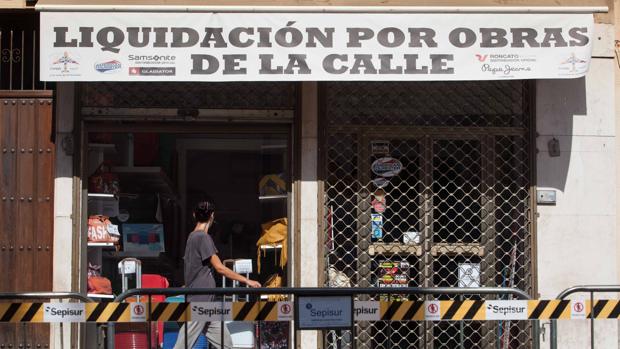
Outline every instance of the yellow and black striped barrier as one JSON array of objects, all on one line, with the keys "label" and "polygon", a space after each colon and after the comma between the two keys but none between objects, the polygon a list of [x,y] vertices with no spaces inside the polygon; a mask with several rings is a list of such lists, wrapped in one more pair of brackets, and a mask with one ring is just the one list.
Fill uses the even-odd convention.
[{"label": "yellow and black striped barrier", "polygon": [[[63,322],[134,322],[157,321],[165,322],[208,321],[292,321],[294,307],[292,302],[259,302],[208,302],[186,303],[6,303],[0,303],[0,322],[17,322],[40,323]],[[454,300],[440,300],[438,301],[405,301],[399,302],[377,301],[362,301],[354,303],[354,318],[358,321],[462,321],[525,320],[616,319],[620,319],[620,300],[596,300],[592,303],[588,300]]]}]

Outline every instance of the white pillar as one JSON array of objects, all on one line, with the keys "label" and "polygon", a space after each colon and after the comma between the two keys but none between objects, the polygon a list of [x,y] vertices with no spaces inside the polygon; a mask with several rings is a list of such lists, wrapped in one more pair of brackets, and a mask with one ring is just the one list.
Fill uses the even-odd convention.
[{"label": "white pillar", "polygon": [[[56,112],[56,148],[54,192],[53,263],[53,291],[58,292],[72,291],[72,282],[73,248],[74,244],[73,237],[73,185],[74,181],[73,170],[73,156],[67,154],[66,149],[70,148],[74,126],[74,83],[57,83],[55,104]],[[58,324],[51,324],[51,348],[60,349],[71,348],[71,326],[66,324],[62,327]],[[78,141],[73,138],[73,142]]]},{"label": "white pillar", "polygon": [[[296,262],[300,264],[300,273],[299,278],[301,287],[318,287],[319,265],[319,233],[318,229],[319,223],[318,210],[319,206],[318,179],[317,171],[318,167],[318,84],[314,82],[302,82],[301,141],[301,173],[300,200],[301,204],[300,215],[300,237],[298,243],[300,247],[300,260]],[[302,331],[300,337],[301,349],[318,349],[318,331]]]}]

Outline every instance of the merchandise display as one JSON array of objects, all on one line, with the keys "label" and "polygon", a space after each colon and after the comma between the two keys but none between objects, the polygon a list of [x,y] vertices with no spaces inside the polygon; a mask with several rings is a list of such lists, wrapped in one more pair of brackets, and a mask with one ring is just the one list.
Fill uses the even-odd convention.
[{"label": "merchandise display", "polygon": [[107,216],[99,215],[90,215],[88,221],[88,241],[91,242],[116,243],[120,240],[120,234],[117,225],[112,224]]},{"label": "merchandise display", "polygon": [[118,176],[117,174],[111,172],[111,167],[109,163],[104,162],[99,165],[94,174],[89,177],[89,184],[88,188],[90,193],[96,193],[111,194],[116,195],[120,193],[120,188]]},{"label": "merchandise display", "polygon": [[[88,261],[93,267],[93,275],[88,278],[89,296],[118,294],[133,287],[156,288],[185,286],[183,258],[187,236],[195,226],[191,213],[195,203],[207,197],[212,198],[216,207],[216,220],[209,230],[222,261],[232,261],[231,268],[251,279],[257,280],[267,287],[283,287],[287,285],[288,233],[289,148],[287,138],[279,134],[248,139],[247,135],[208,135],[149,133],[130,133],[119,130],[119,132],[92,134],[87,145],[88,172]],[[231,321],[228,325],[234,343],[241,348],[288,348],[290,328],[287,323],[261,325]],[[129,324],[118,324],[115,339],[118,344],[141,344],[146,338],[146,327]],[[173,347],[179,329],[154,323],[151,329],[157,347]],[[217,287],[239,286],[216,277]],[[201,337],[193,348],[210,347],[205,338]],[[287,295],[270,295],[268,301],[288,300]],[[164,301],[164,296],[153,295],[152,302]],[[131,297],[128,302],[138,302],[138,297]]]},{"label": "merchandise display", "polygon": [[[410,280],[410,266],[409,262],[403,260],[397,262],[384,260],[379,262],[379,269],[377,275],[378,275],[377,286],[385,288],[391,288],[408,287]],[[401,295],[398,294],[394,295],[382,295],[380,300],[399,301],[403,301],[409,298],[405,295]]]}]

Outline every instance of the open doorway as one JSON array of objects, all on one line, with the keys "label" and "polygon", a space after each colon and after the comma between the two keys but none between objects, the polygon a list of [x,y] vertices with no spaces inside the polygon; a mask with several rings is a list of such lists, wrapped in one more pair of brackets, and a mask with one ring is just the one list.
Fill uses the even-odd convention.
[{"label": "open doorway", "polygon": [[[115,132],[93,132],[96,128],[92,127],[88,133],[83,169],[88,187],[87,213],[89,226],[87,249],[88,280],[94,275],[109,280],[110,290],[92,289],[89,281],[89,295],[95,298],[111,298],[130,287],[183,287],[183,258],[186,239],[194,227],[192,209],[197,202],[208,196],[216,203],[215,222],[209,232],[215,241],[220,257],[231,269],[269,286],[287,286],[290,280],[288,254],[289,248],[289,235],[291,144],[289,128],[257,129],[249,133],[247,129],[238,133],[225,131],[197,132],[159,132],[123,131],[111,128]],[[289,328],[272,328],[273,324],[264,323],[249,330],[252,340],[248,340],[247,329],[240,330],[238,340],[244,341],[248,348],[287,348],[289,344]],[[120,275],[118,265],[127,258],[135,258],[140,262],[141,278],[137,273],[127,276]],[[216,276],[217,287],[239,287],[230,281]],[[280,345],[261,345],[266,337],[274,344],[274,333],[280,337]],[[144,284],[153,280],[160,284]],[[163,344],[164,338],[160,336],[158,342]]]}]

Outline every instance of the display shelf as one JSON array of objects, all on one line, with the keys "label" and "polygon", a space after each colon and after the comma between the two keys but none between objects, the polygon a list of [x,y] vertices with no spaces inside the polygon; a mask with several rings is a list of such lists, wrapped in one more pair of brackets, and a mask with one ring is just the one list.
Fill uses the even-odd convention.
[{"label": "display shelf", "polygon": [[116,195],[112,194],[100,193],[88,193],[88,197],[90,198],[103,199],[115,199],[117,198]]},{"label": "display shelf", "polygon": [[259,196],[259,200],[263,201],[264,200],[272,200],[287,199],[288,197],[288,195],[270,195],[268,196]]},{"label": "display shelf", "polygon": [[116,244],[112,243],[100,242],[90,242],[86,244],[88,245],[86,246],[90,247],[109,248],[115,249],[116,248]]},{"label": "display shelf", "polygon": [[371,256],[376,254],[379,255],[393,254],[396,255],[413,255],[422,256],[422,247],[418,245],[407,245],[399,243],[382,243],[378,242],[370,245],[369,248],[369,253]]},{"label": "display shelf", "polygon": [[431,249],[431,253],[433,256],[442,255],[476,255],[481,257],[485,255],[485,249],[484,245],[479,244],[475,243],[435,243]]},{"label": "display shelf", "polygon": [[115,144],[97,143],[88,143],[88,148],[91,149],[95,150],[102,151],[106,153],[112,154],[117,152],[116,146]]},{"label": "display shelf", "polygon": [[125,188],[129,188],[143,192],[149,192],[165,194],[177,198],[178,196],[175,187],[173,183],[162,169],[161,167],[132,167],[113,167],[111,172],[118,174],[121,185]]},{"label": "display shelf", "polygon": [[98,294],[92,294],[90,293],[86,295],[90,298],[105,299],[114,299],[115,297],[114,295]]},{"label": "display shelf", "polygon": [[135,252],[119,251],[115,252],[111,251],[107,251],[103,253],[103,257],[110,258],[125,258],[129,257],[140,258],[159,258],[161,252]]},{"label": "display shelf", "polygon": [[[485,252],[485,247],[482,245],[474,243],[435,243],[431,248],[431,253],[433,256],[442,255],[460,255],[462,254],[483,256]],[[421,256],[423,252],[422,246],[418,245],[410,245],[398,243],[382,243],[378,242],[370,245],[368,251],[371,256],[376,255],[412,255]]]},{"label": "display shelf", "polygon": [[259,248],[265,250],[276,249],[280,249],[284,246],[281,244],[276,244],[274,245],[263,245],[259,246]]}]

